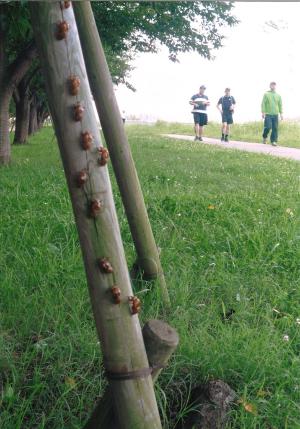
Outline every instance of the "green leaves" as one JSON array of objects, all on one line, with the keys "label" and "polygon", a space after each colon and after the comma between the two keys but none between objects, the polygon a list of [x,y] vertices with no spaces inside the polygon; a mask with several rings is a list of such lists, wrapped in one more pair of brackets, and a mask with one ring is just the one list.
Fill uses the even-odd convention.
[{"label": "green leaves", "polygon": [[166,1],[162,2],[111,2],[106,1],[102,2],[92,2],[93,9],[98,29],[107,54],[111,72],[116,83],[125,82],[130,70],[129,63],[138,52],[157,52],[161,45],[167,46],[169,53],[169,60],[178,62],[178,53],[194,51],[206,58],[212,58],[212,50],[219,48],[222,44],[223,36],[219,28],[234,25],[238,22],[231,14],[233,6],[232,2],[221,2],[195,1],[173,2]]}]

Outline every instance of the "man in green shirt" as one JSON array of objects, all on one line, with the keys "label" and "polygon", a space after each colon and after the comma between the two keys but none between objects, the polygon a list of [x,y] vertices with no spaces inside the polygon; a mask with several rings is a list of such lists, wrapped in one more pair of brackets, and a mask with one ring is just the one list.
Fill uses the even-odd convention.
[{"label": "man in green shirt", "polygon": [[278,135],[278,117],[279,113],[282,121],[283,118],[282,111],[282,100],[280,95],[276,93],[276,83],[271,81],[270,86],[270,91],[268,91],[264,94],[262,102],[262,118],[264,119],[263,142],[265,145],[267,142],[267,138],[271,129],[271,133],[270,140],[272,145],[277,147]]}]

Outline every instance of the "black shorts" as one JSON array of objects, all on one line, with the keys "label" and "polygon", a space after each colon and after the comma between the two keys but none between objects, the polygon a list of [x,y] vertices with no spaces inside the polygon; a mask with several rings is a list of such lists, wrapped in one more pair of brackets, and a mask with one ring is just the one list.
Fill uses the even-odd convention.
[{"label": "black shorts", "polygon": [[201,126],[207,125],[208,121],[207,114],[203,113],[199,113],[195,112],[197,113],[193,113],[194,117],[194,122],[195,124],[199,124]]},{"label": "black shorts", "polygon": [[222,117],[222,123],[233,124],[233,115],[231,111],[226,111],[224,112],[223,110]]}]

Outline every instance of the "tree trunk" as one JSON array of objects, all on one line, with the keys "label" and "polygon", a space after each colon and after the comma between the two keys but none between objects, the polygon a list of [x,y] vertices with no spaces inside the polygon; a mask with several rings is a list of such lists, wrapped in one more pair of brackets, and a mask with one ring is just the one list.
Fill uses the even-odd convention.
[{"label": "tree trunk", "polygon": [[18,87],[18,97],[15,98],[16,112],[16,119],[14,140],[14,144],[25,144],[28,138],[29,120],[30,106],[29,93],[29,89],[23,78]]},{"label": "tree trunk", "polygon": [[[161,429],[161,425],[138,315],[134,314],[136,307],[131,305],[132,289],[128,271],[107,168],[99,163],[100,151],[100,139],[84,62],[72,7],[64,9],[64,2],[35,2],[29,4],[33,28],[45,76],[47,95],[66,176],[84,260],[92,306],[97,330],[102,350],[103,361],[112,391],[114,411],[121,429]],[[77,96],[70,94],[68,84],[69,75],[80,76],[80,92]],[[82,133],[90,133],[93,137],[90,147],[84,144]],[[112,287],[114,285],[120,289],[120,298],[114,298]],[[60,32],[57,24],[63,20],[70,25],[68,32],[65,25],[61,25]]]},{"label": "tree trunk", "polygon": [[110,152],[114,170],[127,216],[128,221],[138,257],[137,264],[141,269],[146,279],[158,279],[161,289],[162,297],[166,305],[170,304],[168,293],[158,251],[152,231],[142,192],[129,145],[114,92],[111,77],[94,18],[93,12],[89,1],[73,2],[83,53],[87,66],[87,71],[99,116],[105,137]]},{"label": "tree trunk", "polygon": [[[10,99],[11,95],[7,89],[5,79],[5,69],[6,65],[5,50],[4,42],[5,44],[5,33],[2,27],[2,22],[0,22],[0,164],[8,164],[10,161],[10,157],[11,151],[9,135],[9,109]],[[0,4],[0,18],[4,13],[3,5]]]},{"label": "tree trunk", "polygon": [[10,162],[11,152],[9,133],[9,106],[13,91],[13,89],[17,87],[20,81],[28,70],[33,60],[36,56],[36,47],[31,43],[24,49],[20,53],[11,64],[8,64],[7,56],[5,54],[5,42],[6,32],[3,26],[4,21],[1,17],[5,16],[6,9],[6,5],[0,3],[0,82],[0,164],[7,164]]},{"label": "tree trunk", "polygon": [[10,162],[11,154],[11,148],[9,134],[9,107],[11,96],[9,93],[5,93],[2,91],[0,86],[0,164],[6,165]]},{"label": "tree trunk", "polygon": [[35,97],[34,97],[31,102],[30,106],[29,123],[29,127],[28,132],[29,136],[33,135],[37,130],[38,129],[37,120],[37,105]]},{"label": "tree trunk", "polygon": [[37,110],[37,129],[39,130],[43,127],[44,123],[48,116],[48,113],[46,103],[42,102],[39,106]]}]

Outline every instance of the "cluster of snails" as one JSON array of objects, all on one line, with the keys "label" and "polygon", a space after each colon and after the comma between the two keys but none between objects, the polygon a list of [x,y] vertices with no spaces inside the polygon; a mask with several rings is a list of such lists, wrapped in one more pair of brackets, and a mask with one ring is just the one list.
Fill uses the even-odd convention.
[{"label": "cluster of snails", "polygon": [[[79,77],[75,75],[70,75],[67,82],[68,91],[71,96],[76,96],[79,94],[81,82]],[[88,151],[92,148],[94,137],[89,131],[81,132],[80,141],[81,146],[84,151]],[[56,32],[56,36],[57,40],[61,40],[66,39],[70,27],[67,21],[64,20],[57,23]],[[88,213],[90,217],[95,218],[100,213],[102,206],[101,201],[97,199],[92,199],[89,204],[88,209]],[[83,119],[85,109],[79,101],[74,104],[72,114],[74,122],[81,122]],[[98,150],[97,164],[104,167],[107,163],[109,158],[109,153],[107,149],[101,146]],[[79,188],[83,187],[88,180],[88,173],[85,169],[76,174],[76,183]],[[62,1],[60,4],[61,10],[69,8],[72,2],[68,1]]]},{"label": "cluster of snails", "polygon": [[[139,313],[141,309],[141,302],[139,298],[135,296],[130,296],[129,295],[128,300],[130,307],[131,314],[134,315]],[[98,265],[102,273],[106,274],[110,274],[114,272],[113,268],[111,264],[107,258],[102,258],[98,260]],[[114,304],[120,304],[121,302],[121,290],[117,285],[113,285],[110,290],[112,295],[112,297]]]},{"label": "cluster of snails", "polygon": [[[79,77],[75,75],[71,75],[68,80],[68,88],[70,95],[77,96],[79,93],[81,83]],[[70,26],[66,21],[62,21],[57,24],[56,33],[56,40],[62,40],[66,39]],[[81,146],[83,150],[87,151],[91,149],[94,137],[89,131],[81,132]],[[90,217],[95,218],[99,213],[101,211],[102,205],[101,201],[97,199],[92,199],[89,204],[89,213]],[[128,301],[130,306],[131,314],[138,314],[141,308],[141,300],[135,296],[129,296]],[[107,149],[101,146],[98,150],[98,157],[97,162],[99,166],[104,166],[107,164],[109,157],[109,153]],[[102,273],[107,274],[113,273],[113,267],[107,258],[102,258],[98,260],[98,265]],[[74,121],[78,122],[82,121],[85,109],[78,101],[73,108],[73,117]],[[86,183],[88,179],[88,173],[86,169],[82,169],[76,176],[76,183],[79,188],[83,187]],[[110,290],[112,295],[113,302],[116,304],[121,304],[121,290],[117,285],[113,285]],[[71,3],[70,1],[64,1],[60,3],[62,9],[66,9],[70,7]]]}]

